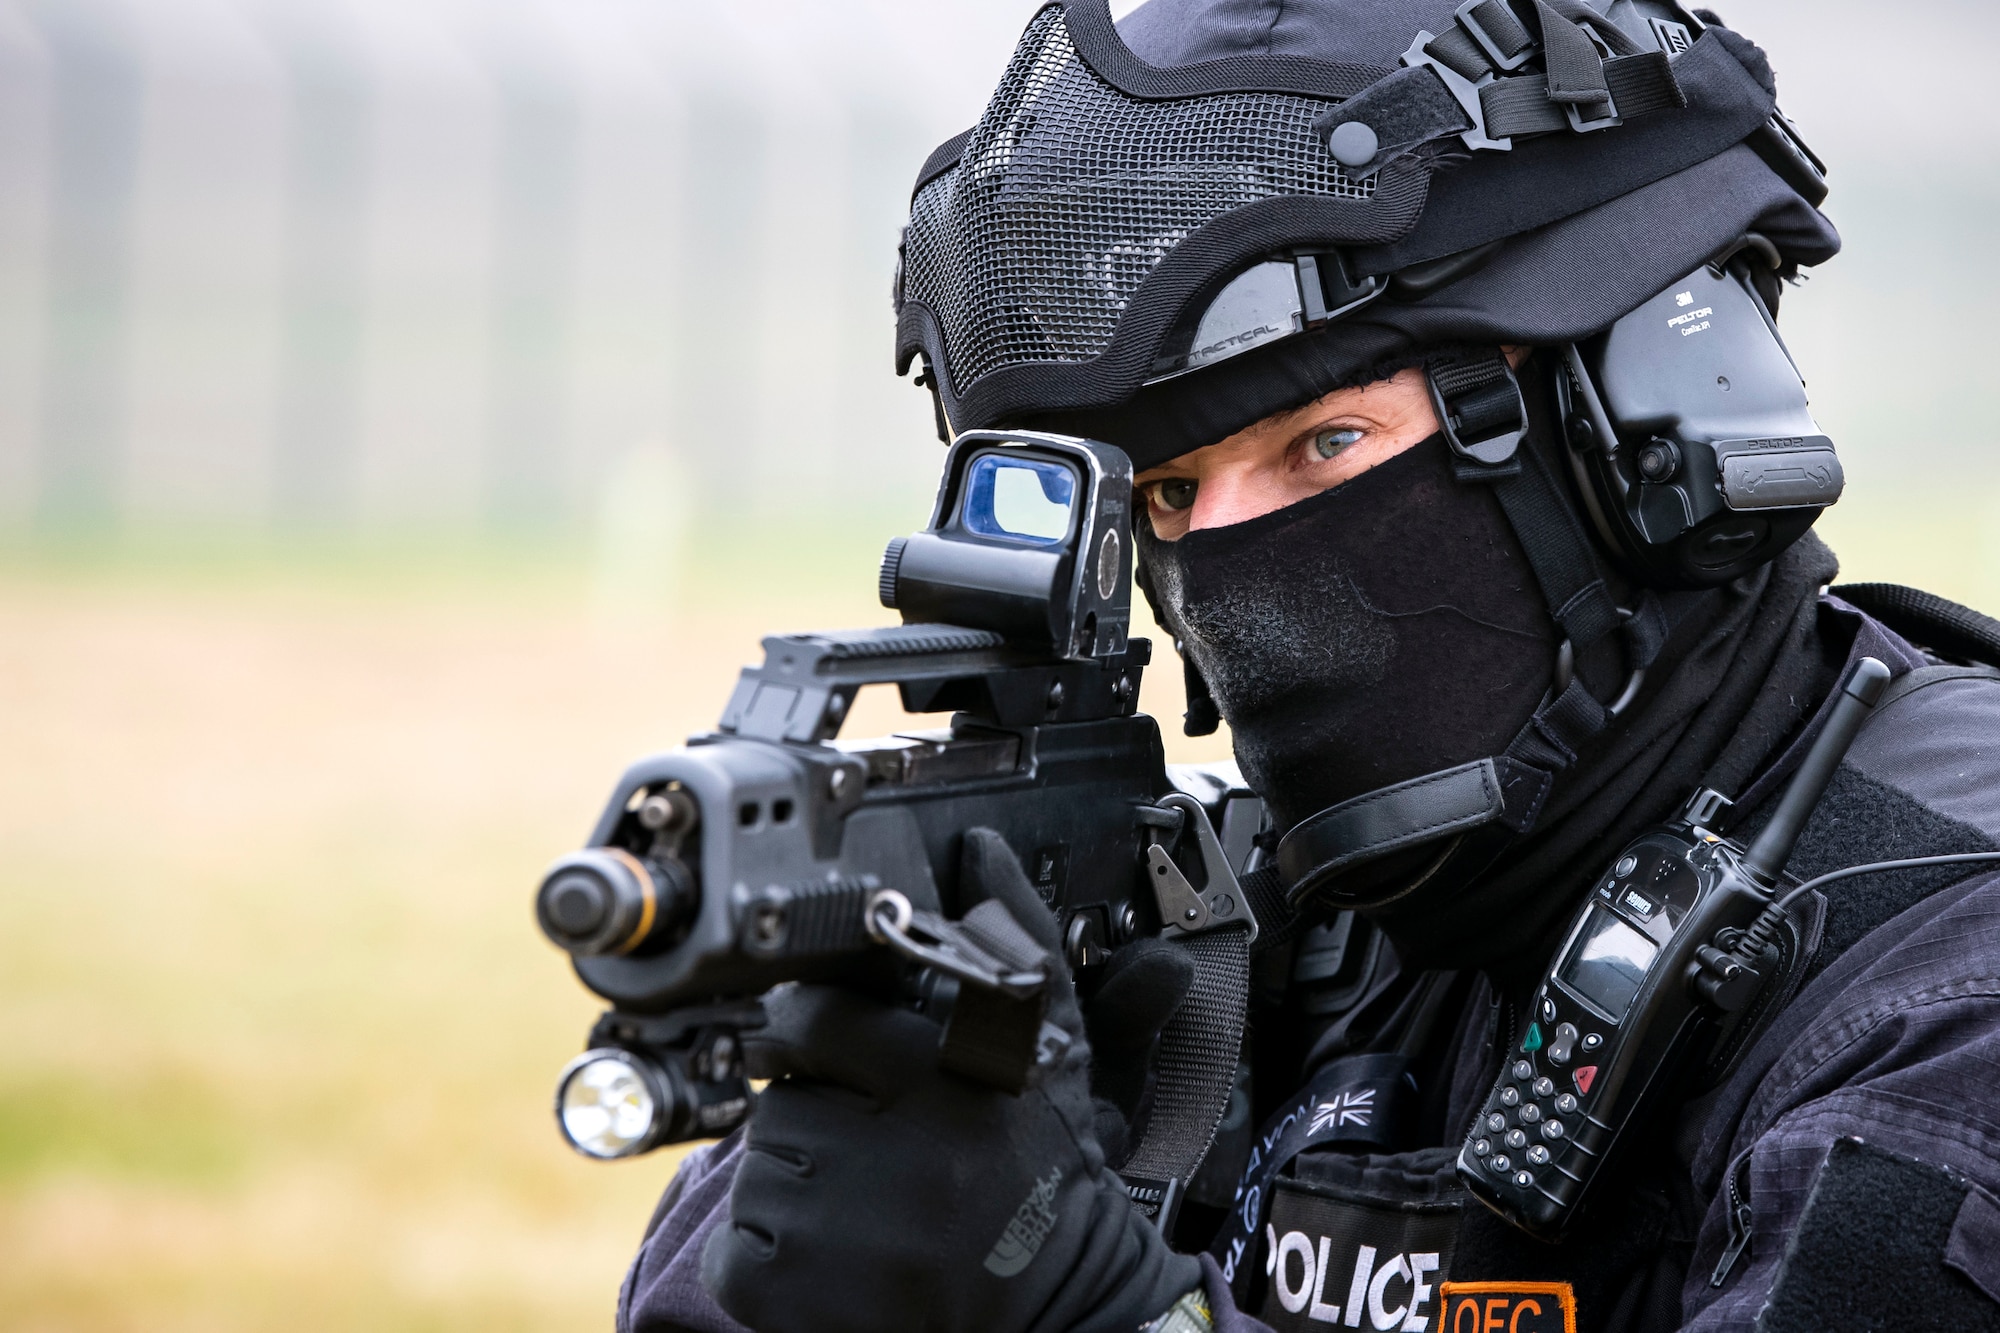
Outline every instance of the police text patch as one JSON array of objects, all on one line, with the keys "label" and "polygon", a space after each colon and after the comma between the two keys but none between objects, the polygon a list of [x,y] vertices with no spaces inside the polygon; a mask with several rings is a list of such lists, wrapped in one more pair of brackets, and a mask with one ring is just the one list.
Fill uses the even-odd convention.
[{"label": "police text patch", "polygon": [[[1441,1286],[1448,1274],[1457,1235],[1458,1209],[1452,1206],[1400,1207],[1311,1193],[1285,1182],[1277,1190],[1263,1241],[1267,1277],[1260,1319],[1281,1332],[1335,1328],[1431,1333],[1439,1328]],[[1525,1326],[1515,1333],[1541,1333]]]}]

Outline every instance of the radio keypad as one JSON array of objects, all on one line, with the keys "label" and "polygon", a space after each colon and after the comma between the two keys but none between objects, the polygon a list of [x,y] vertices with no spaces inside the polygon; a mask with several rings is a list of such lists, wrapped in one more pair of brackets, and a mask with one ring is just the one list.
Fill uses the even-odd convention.
[{"label": "radio keypad", "polygon": [[1490,1171],[1499,1185],[1562,1199],[1572,1199],[1587,1171],[1587,1163],[1602,1151],[1606,1130],[1589,1118],[1583,1107],[1595,1069],[1572,1068],[1578,1050],[1599,1051],[1605,1044],[1601,1032],[1585,1032],[1573,1019],[1580,1015],[1557,994],[1545,991],[1533,1001],[1530,1028],[1476,1127],[1465,1161]]}]

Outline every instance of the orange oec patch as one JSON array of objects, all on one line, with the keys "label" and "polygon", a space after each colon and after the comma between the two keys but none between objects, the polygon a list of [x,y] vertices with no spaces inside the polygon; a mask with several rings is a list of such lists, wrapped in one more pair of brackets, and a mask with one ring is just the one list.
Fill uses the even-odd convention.
[{"label": "orange oec patch", "polygon": [[1441,1284],[1442,1314],[1437,1333],[1576,1333],[1575,1299],[1571,1284],[1558,1282],[1446,1282]]}]

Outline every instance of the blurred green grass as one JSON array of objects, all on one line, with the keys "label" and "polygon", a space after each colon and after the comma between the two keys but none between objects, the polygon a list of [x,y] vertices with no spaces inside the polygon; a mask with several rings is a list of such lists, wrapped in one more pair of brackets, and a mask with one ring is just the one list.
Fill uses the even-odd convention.
[{"label": "blurred green grass", "polygon": [[[563,1149],[549,1120],[550,1077],[578,1045],[597,1008],[531,926],[527,899],[540,867],[579,840],[623,765],[708,726],[762,632],[884,620],[872,597],[876,534],[912,526],[911,518],[802,532],[720,526],[691,540],[676,594],[625,611],[605,605],[587,547],[423,543],[277,548],[258,538],[123,537],[117,543],[0,547],[0,1132],[0,1330],[16,1333],[284,1330],[556,1330],[606,1327],[620,1276],[673,1159],[591,1165]],[[1993,510],[1984,495],[1898,495],[1855,493],[1825,524],[1851,578],[1904,578],[1991,607]],[[1222,757],[1228,742],[1178,737],[1178,671],[1162,651],[1145,693],[1177,759]],[[864,698],[852,735],[902,724],[888,695]]]}]

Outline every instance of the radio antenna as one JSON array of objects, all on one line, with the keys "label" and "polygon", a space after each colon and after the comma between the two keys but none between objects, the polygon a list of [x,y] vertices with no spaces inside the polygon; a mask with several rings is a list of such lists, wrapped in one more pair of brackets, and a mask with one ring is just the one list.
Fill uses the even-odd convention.
[{"label": "radio antenna", "polygon": [[1859,731],[1881,697],[1890,678],[1889,668],[1877,658],[1863,657],[1850,676],[1818,736],[1783,793],[1774,814],[1755,839],[1744,858],[1743,867],[1767,888],[1776,884],[1806,824]]}]

